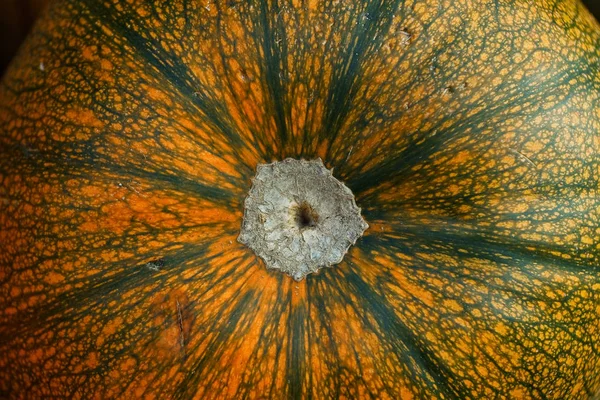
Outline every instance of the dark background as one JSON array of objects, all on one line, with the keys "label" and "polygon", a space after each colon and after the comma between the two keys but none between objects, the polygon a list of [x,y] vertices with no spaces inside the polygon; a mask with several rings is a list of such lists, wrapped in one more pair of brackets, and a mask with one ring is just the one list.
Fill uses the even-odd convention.
[{"label": "dark background", "polygon": [[583,0],[583,2],[588,8],[595,16],[597,20],[600,20],[600,0]]},{"label": "dark background", "polygon": [[4,71],[6,67],[18,49],[19,45],[25,37],[37,17],[51,0],[0,0],[0,76]]},{"label": "dark background", "polygon": [[[0,76],[16,52],[21,42],[25,37],[37,17],[50,2],[55,0],[0,0]],[[591,12],[600,20],[600,0],[582,0]],[[524,1],[532,1],[530,0],[521,0]]]}]

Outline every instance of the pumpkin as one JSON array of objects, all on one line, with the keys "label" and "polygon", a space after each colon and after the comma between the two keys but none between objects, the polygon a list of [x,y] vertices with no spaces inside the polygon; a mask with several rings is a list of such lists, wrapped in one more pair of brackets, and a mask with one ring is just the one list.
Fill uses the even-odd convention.
[{"label": "pumpkin", "polygon": [[[0,396],[9,398],[76,397],[116,398],[287,399],[295,398],[460,399],[508,398],[589,399],[600,392],[600,202],[598,195],[600,168],[600,27],[579,2],[570,0],[503,1],[481,0],[188,1],[69,0],[56,2],[40,20],[4,76],[0,94]],[[267,266],[239,237],[248,198],[258,166],[285,160],[318,160],[352,195],[368,228],[338,263],[297,279]],[[311,226],[320,224],[308,205],[299,205]]]}]

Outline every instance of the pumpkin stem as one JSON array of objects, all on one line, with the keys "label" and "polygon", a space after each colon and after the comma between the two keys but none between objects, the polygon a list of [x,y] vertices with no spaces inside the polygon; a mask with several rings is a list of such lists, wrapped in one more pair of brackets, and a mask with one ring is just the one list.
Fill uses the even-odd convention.
[{"label": "pumpkin stem", "polygon": [[245,201],[244,219],[238,241],[246,245],[262,258],[268,268],[280,270],[298,281],[321,268],[341,262],[349,247],[355,243],[368,227],[361,215],[353,194],[348,187],[335,178],[319,159],[310,161],[287,159],[280,162],[259,165],[248,196]]}]

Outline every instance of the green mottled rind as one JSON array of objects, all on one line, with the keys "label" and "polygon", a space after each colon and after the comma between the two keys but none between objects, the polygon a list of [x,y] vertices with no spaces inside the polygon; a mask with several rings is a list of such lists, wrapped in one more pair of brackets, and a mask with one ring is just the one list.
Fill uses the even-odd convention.
[{"label": "green mottled rind", "polygon": [[[600,201],[597,194],[600,172],[600,83],[598,26],[579,3],[569,0],[505,1],[178,1],[73,0],[58,2],[38,25],[5,76],[0,91],[0,398],[66,397],[255,398],[418,398],[461,399],[506,398],[589,399],[600,391]],[[288,158],[321,159],[352,190],[370,228],[341,264],[299,282],[265,267],[251,251],[237,242],[245,197],[257,164]]]}]

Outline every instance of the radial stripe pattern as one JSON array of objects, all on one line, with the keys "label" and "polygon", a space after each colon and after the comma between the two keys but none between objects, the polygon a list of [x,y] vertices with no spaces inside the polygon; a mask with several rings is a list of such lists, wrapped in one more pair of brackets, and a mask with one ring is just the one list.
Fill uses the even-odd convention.
[{"label": "radial stripe pattern", "polygon": [[[600,135],[600,26],[578,2],[569,0],[502,1],[498,0],[247,0],[207,1],[67,0],[56,3],[39,23],[0,85],[0,398],[67,397],[209,399],[517,399],[589,399],[600,391]],[[318,157],[352,190],[369,228],[341,263],[298,282],[266,266],[238,240],[244,204],[257,165],[290,158],[311,160]]]}]

